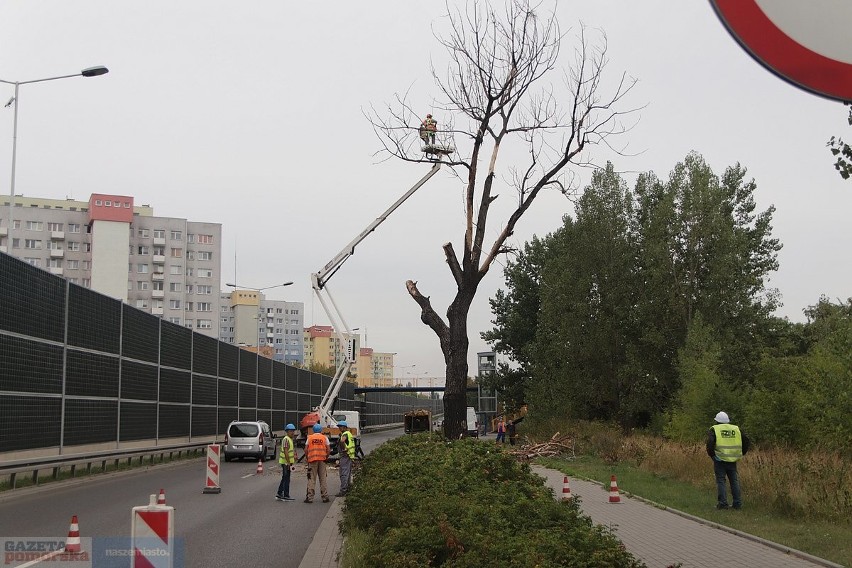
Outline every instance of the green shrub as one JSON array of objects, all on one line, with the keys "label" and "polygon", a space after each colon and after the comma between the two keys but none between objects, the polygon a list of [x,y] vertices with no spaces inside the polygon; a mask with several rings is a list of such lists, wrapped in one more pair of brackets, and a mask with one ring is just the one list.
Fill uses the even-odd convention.
[{"label": "green shrub", "polygon": [[436,434],[419,434],[395,439],[374,450],[364,461],[356,482],[346,499],[342,527],[345,535],[358,534],[361,553],[351,566],[380,566],[390,568],[437,566],[460,568],[499,565],[503,568],[534,566],[543,567],[643,567],[626,551],[608,529],[593,525],[590,519],[580,513],[577,502],[558,503],[541,478],[531,473],[527,465],[519,463],[500,448],[469,439],[449,441]]}]

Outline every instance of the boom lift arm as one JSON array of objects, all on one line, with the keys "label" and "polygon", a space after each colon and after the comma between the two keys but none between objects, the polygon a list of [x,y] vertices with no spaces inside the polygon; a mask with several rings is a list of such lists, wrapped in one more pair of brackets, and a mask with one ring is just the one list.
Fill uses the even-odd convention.
[{"label": "boom lift arm", "polygon": [[359,244],[433,176],[437,173],[441,166],[441,162],[435,162],[431,169],[402,196],[370,224],[319,271],[311,275],[312,287],[331,323],[341,345],[347,345],[346,357],[337,370],[318,407],[314,409],[322,425],[332,427],[337,425],[331,414],[332,405],[337,397],[347,372],[356,359],[355,344],[351,337],[352,332],[342,315],[327,286],[328,281],[354,253],[355,247]]}]

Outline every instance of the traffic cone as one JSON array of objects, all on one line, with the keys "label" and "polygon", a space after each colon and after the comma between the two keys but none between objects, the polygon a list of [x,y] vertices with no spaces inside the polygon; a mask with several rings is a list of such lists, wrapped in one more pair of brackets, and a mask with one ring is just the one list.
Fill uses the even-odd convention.
[{"label": "traffic cone", "polygon": [[157,505],[166,505],[166,501],[165,496],[164,489],[161,488],[157,499]]},{"label": "traffic cone", "polygon": [[78,520],[76,515],[73,515],[71,521],[64,549],[65,552],[75,554],[81,552],[81,544],[79,532]]},{"label": "traffic cone", "polygon": [[570,501],[573,497],[570,490],[568,477],[564,476],[563,482],[562,495],[562,501]]},{"label": "traffic cone", "polygon": [[609,497],[609,503],[621,503],[619,490],[617,486],[616,476],[612,474],[611,479]]},{"label": "traffic cone", "polygon": [[257,476],[258,475],[263,475],[264,472],[263,461],[259,459],[256,471]]}]

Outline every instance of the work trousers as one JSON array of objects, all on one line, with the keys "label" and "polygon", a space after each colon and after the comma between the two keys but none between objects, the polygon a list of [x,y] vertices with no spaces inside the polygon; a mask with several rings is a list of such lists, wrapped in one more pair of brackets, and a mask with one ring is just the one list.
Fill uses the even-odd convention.
[{"label": "work trousers", "polygon": [[728,507],[726,478],[730,483],[734,509],[738,509],[742,506],[741,495],[741,490],[738,475],[736,462],[727,462],[714,459],[714,471],[717,487],[717,506],[723,508]]},{"label": "work trousers", "polygon": [[278,487],[277,494],[280,497],[290,497],[289,491],[291,475],[290,464],[281,464],[282,470],[282,475],[281,480]]},{"label": "work trousers", "polygon": [[306,499],[309,500],[313,500],[315,493],[316,480],[319,479],[321,496],[324,499],[328,499],[327,478],[327,464],[323,461],[308,462],[309,471],[308,474],[309,475]]},{"label": "work trousers", "polygon": [[340,494],[344,494],[348,492],[350,486],[352,466],[352,461],[347,453],[342,453],[339,462],[340,486]]}]

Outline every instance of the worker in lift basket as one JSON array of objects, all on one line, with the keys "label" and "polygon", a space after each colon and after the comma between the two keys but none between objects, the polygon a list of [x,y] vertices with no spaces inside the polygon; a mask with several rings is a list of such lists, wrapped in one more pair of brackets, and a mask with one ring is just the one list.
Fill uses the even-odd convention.
[{"label": "worker in lift basket", "polygon": [[437,128],[437,121],[433,118],[431,114],[427,114],[425,119],[422,122],[419,132],[420,136],[424,143],[431,145],[435,145],[435,140]]},{"label": "worker in lift basket", "polygon": [[315,493],[315,487],[317,479],[319,479],[322,501],[325,503],[329,502],[329,497],[327,487],[327,469],[326,462],[330,454],[330,443],[327,437],[322,434],[322,427],[318,422],[312,426],[313,433],[308,436],[305,447],[309,476],[305,503],[312,503]]},{"label": "worker in lift basket", "polygon": [[340,430],[340,437],[338,442],[339,464],[340,484],[339,497],[345,496],[348,491],[350,486],[352,465],[356,452],[356,444],[354,434],[349,430],[347,422],[341,421],[337,423]]}]

